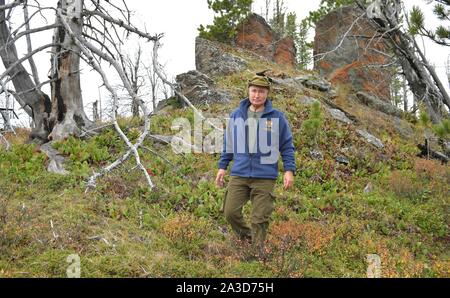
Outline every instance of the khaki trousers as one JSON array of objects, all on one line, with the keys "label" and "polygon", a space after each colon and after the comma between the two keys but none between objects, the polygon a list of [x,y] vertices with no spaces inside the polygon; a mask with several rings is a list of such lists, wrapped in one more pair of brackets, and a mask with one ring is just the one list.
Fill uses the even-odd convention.
[{"label": "khaki trousers", "polygon": [[[274,209],[274,204],[275,198],[273,191],[276,181],[272,179],[248,178],[231,176],[226,191],[224,205],[224,214],[226,219],[240,240],[252,239],[252,244],[254,248],[263,248],[266,236],[270,217]],[[242,211],[244,204],[250,200],[252,204],[251,219],[251,228],[245,223]]]}]

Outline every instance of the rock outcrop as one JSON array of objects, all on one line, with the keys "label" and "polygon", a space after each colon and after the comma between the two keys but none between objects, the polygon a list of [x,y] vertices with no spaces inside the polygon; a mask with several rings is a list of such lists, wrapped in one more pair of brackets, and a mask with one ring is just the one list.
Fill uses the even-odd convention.
[{"label": "rock outcrop", "polygon": [[[196,42],[196,65],[197,69],[178,75],[176,81],[180,91],[195,105],[211,104],[217,102],[227,103],[232,101],[232,96],[227,92],[217,88],[214,80],[221,76],[243,72],[249,66],[248,61],[231,53],[226,46],[220,43],[207,40],[197,37]],[[319,75],[306,73],[292,77],[282,72],[280,73],[273,72],[268,74],[274,83],[274,90],[288,89],[294,92],[306,94],[297,100],[304,105],[309,105],[319,101],[328,115],[336,121],[356,128],[356,133],[368,143],[379,149],[386,147],[382,141],[364,129],[358,129],[359,123],[358,119],[333,101],[336,92],[329,80]],[[404,121],[398,118],[400,114],[398,110],[387,107],[388,103],[382,101],[366,92],[358,92],[356,97],[361,102],[372,108],[379,110],[400,121],[405,135],[411,135],[410,128],[403,125]],[[323,97],[319,99],[308,96],[307,89],[322,92]],[[340,155],[336,157],[336,162],[346,165],[350,163],[347,158]],[[321,152],[312,150],[310,154],[312,158],[321,159]]]},{"label": "rock outcrop", "polygon": [[272,78],[273,82],[278,85],[296,89],[304,87],[316,90],[323,92],[330,92],[332,89],[332,85],[327,81],[322,78],[312,75],[303,75],[292,78],[290,77],[286,77],[282,79]]},{"label": "rock outcrop", "polygon": [[228,75],[234,73],[239,72],[245,69],[247,65],[246,61],[223,50],[218,43],[213,42],[199,37],[197,37],[195,43],[195,58],[196,70],[205,74],[212,77],[217,76],[224,75]]},{"label": "rock outcrop", "polygon": [[367,18],[363,16],[363,12],[354,6],[346,6],[331,12],[325,16],[317,23],[314,43],[315,69],[333,83],[339,82],[352,85],[356,91],[364,91],[374,95],[388,103],[390,96],[390,86],[391,76],[387,68],[380,66],[390,63],[387,52],[388,47],[381,37],[371,24]]},{"label": "rock outcrop", "polygon": [[293,67],[296,63],[296,50],[293,39],[289,37],[285,37],[283,38],[278,36],[267,23],[263,17],[253,13],[237,28],[237,35],[235,39],[236,45],[240,47],[251,51],[271,61],[281,65],[285,65]]},{"label": "rock outcrop", "polygon": [[224,91],[216,89],[214,81],[207,75],[196,70],[193,70],[186,73],[181,74],[176,76],[176,82],[179,88],[181,93],[187,97],[194,105],[204,104],[208,105],[214,102],[222,102],[226,103],[230,102],[232,98],[230,94]]}]

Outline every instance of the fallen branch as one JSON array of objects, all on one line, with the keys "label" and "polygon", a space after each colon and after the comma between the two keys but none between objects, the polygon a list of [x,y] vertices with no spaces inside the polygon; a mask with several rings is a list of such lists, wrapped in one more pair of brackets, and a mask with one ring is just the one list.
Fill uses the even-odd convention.
[{"label": "fallen branch", "polygon": [[92,189],[96,187],[96,180],[100,177],[110,172],[128,159],[132,151],[130,148],[122,157],[121,157],[109,165],[105,167],[98,172],[94,172],[94,174],[88,179],[86,188],[85,193],[87,193],[89,189]]},{"label": "fallen branch", "polygon": [[89,135],[89,134],[94,135],[98,134],[98,132],[102,132],[103,130],[115,125],[113,123],[109,123],[107,124],[95,127],[93,127],[88,130],[83,130],[83,131],[80,136],[80,138],[83,138]]},{"label": "fallen branch", "polygon": [[69,173],[65,170],[64,165],[64,158],[57,150],[52,147],[52,143],[48,142],[40,146],[40,150],[47,155],[48,159],[49,158],[50,162],[47,168],[48,171],[54,173],[62,175],[66,175]]},{"label": "fallen branch", "polygon": [[422,151],[418,154],[416,155],[419,157],[423,157],[432,158],[440,161],[443,163],[447,164],[449,160],[449,158],[444,154],[440,152],[434,150],[429,147],[427,138],[426,140],[425,138],[425,144],[418,144],[417,147]]}]

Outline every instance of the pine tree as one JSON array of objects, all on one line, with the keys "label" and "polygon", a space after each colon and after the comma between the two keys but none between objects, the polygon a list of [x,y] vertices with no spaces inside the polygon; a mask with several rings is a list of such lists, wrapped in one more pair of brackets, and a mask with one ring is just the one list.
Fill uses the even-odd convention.
[{"label": "pine tree", "polygon": [[281,38],[285,36],[285,24],[286,13],[287,9],[285,5],[284,0],[275,0],[274,6],[273,9],[273,17],[269,22],[269,23],[272,28],[278,35]]},{"label": "pine tree", "polygon": [[297,64],[300,69],[307,69],[308,65],[312,62],[312,56],[313,42],[307,42],[308,36],[309,28],[308,24],[306,20],[302,20],[298,27],[298,39],[296,43],[297,49]]},{"label": "pine tree", "polygon": [[410,26],[409,30],[412,35],[420,34],[429,38],[435,42],[441,45],[450,46],[450,0],[436,0],[433,2],[437,2],[434,7],[433,11],[434,15],[441,21],[449,23],[445,25],[440,25],[436,28],[430,29],[425,28],[425,19],[424,15],[422,11],[418,6],[414,6],[409,16]]},{"label": "pine tree", "polygon": [[323,123],[323,116],[321,112],[321,106],[319,102],[314,102],[311,108],[309,118],[302,123],[302,130],[305,134],[307,138],[308,145],[315,149],[318,147],[318,141],[321,130]]},{"label": "pine tree", "polygon": [[243,21],[248,16],[251,11],[251,6],[254,0],[207,0],[208,8],[213,10],[216,15],[212,25],[207,25],[206,29],[202,24],[198,29],[200,37],[221,42],[229,42],[233,40],[236,35],[237,31],[236,29],[239,23]]},{"label": "pine tree", "polygon": [[292,38],[295,40],[296,40],[298,35],[297,28],[297,17],[295,12],[290,12],[287,14],[286,21],[286,25],[284,31],[286,35],[287,36]]}]

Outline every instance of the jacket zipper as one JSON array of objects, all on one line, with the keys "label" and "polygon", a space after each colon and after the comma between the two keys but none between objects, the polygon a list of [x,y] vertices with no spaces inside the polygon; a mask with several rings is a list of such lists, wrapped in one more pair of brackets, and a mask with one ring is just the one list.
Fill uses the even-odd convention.
[{"label": "jacket zipper", "polygon": [[[252,165],[253,161],[253,153],[250,153],[249,142],[248,134],[249,136],[248,126],[246,126],[247,136],[247,148],[250,158],[250,173],[249,177],[251,178],[253,177],[252,174],[253,169]],[[257,121],[257,130],[256,143],[258,149],[258,139],[259,121]],[[263,112],[263,113],[260,118],[261,120],[263,117],[263,115],[268,114]],[[249,119],[248,118],[248,112],[246,112],[247,116],[245,120]]]}]

